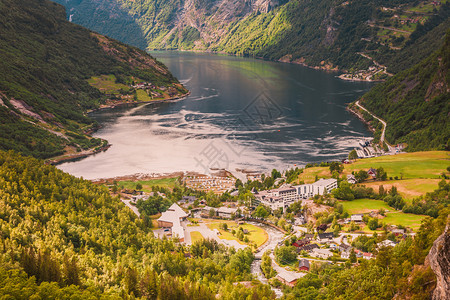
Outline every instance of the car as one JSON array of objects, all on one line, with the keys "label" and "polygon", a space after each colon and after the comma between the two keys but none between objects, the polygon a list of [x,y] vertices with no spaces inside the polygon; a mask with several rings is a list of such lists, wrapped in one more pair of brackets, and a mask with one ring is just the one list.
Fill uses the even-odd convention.
[{"label": "car", "polygon": [[170,230],[171,229],[168,228],[164,229],[164,232],[169,232]]}]

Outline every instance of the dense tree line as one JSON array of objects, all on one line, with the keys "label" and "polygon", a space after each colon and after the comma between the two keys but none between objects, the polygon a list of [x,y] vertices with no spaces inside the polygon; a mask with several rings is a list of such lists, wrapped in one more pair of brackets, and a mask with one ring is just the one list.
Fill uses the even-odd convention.
[{"label": "dense tree line", "polygon": [[434,191],[423,196],[413,199],[411,204],[403,206],[403,211],[406,213],[423,214],[428,215],[434,217],[438,217],[439,211],[446,207],[450,206],[450,183],[447,183],[444,179],[439,183],[439,187]]},{"label": "dense tree line", "polygon": [[132,295],[149,299],[198,299],[200,294],[205,299],[214,299],[218,293],[224,299],[230,299],[239,294],[260,298],[274,296],[268,286],[264,287],[257,283],[253,284],[254,288],[243,290],[242,286],[231,283],[252,279],[250,265],[254,258],[250,249],[236,251],[218,244],[214,241],[201,241],[189,248],[174,240],[156,239],[150,229],[116,198],[111,197],[105,187],[95,185],[88,181],[74,177],[42,162],[13,153],[0,151],[0,287],[0,294],[23,298],[41,297],[48,298],[74,295],[85,298],[126,298]]},{"label": "dense tree line", "polygon": [[[356,199],[365,199],[365,198],[382,200],[397,210],[401,210],[406,213],[427,215],[433,217],[437,217],[440,210],[450,205],[450,184],[444,178],[439,184],[436,190],[423,196],[414,198],[409,205],[406,202],[398,192],[396,187],[392,186],[390,190],[386,190],[381,184],[376,193],[373,188],[362,185],[352,185],[343,181],[339,187],[332,192],[333,196],[337,199],[350,201]],[[338,205],[335,203],[331,203],[331,205]]]}]

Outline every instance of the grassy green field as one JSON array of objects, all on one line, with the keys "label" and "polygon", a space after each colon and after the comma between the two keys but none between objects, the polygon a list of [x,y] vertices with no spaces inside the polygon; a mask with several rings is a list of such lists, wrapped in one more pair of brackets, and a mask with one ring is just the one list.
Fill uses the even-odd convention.
[{"label": "grassy green field", "polygon": [[150,96],[149,96],[145,90],[144,90],[138,89],[140,90],[136,90],[137,97],[138,101],[147,102],[152,100]]},{"label": "grassy green field", "polygon": [[107,94],[119,94],[119,90],[121,89],[127,91],[131,88],[130,87],[126,85],[118,83],[116,83],[116,77],[113,75],[102,75],[100,76],[95,76],[88,79],[88,83],[92,86]]},{"label": "grassy green field", "polygon": [[344,210],[349,212],[349,214],[366,213],[368,213],[372,211],[378,211],[379,209],[383,209],[386,211],[393,211],[394,209],[389,206],[383,201],[379,200],[367,199],[356,199],[358,200],[348,201],[340,201],[344,208]]},{"label": "grassy green field", "polygon": [[389,177],[393,177],[397,176],[405,179],[424,178],[428,178],[435,179],[439,178],[440,174],[445,171],[448,166],[450,166],[450,156],[449,152],[441,151],[429,151],[425,152],[418,152],[372,158],[358,160],[351,164],[345,166],[344,170],[344,174],[350,174],[352,171],[357,170],[383,167],[388,174]]},{"label": "grassy green field", "polygon": [[438,184],[441,179],[405,179],[407,180],[381,181],[377,181],[364,183],[367,187],[371,187],[377,192],[380,185],[383,185],[384,189],[389,189],[393,186],[397,187],[398,190],[402,197],[409,203],[413,199],[428,192],[432,192],[438,188]]},{"label": "grassy green field", "polygon": [[[352,171],[367,170],[370,168],[376,168],[383,167],[387,173],[389,177],[393,177],[397,176],[404,179],[438,179],[442,172],[445,172],[447,167],[450,166],[450,153],[445,151],[428,151],[424,152],[417,152],[363,159],[359,159],[351,164],[344,165],[344,169],[343,174],[351,174]],[[305,171],[299,176],[299,180],[303,180],[307,183],[314,181],[315,176],[330,178],[331,175],[328,167],[314,167],[303,170]]]},{"label": "grassy green field", "polygon": [[120,181],[118,182],[118,186],[122,186],[127,189],[135,189],[138,182],[139,183],[141,184],[143,188],[142,190],[145,192],[151,192],[152,187],[154,186],[158,186],[166,188],[173,189],[174,187],[179,185],[178,178],[165,178],[161,179],[155,179],[143,181]]},{"label": "grassy green field", "polygon": [[386,224],[397,225],[402,225],[406,227],[409,227],[415,230],[419,228],[421,223],[421,220],[425,218],[427,216],[420,215],[408,214],[401,212],[391,212],[386,214],[386,217],[381,220],[382,222]]},{"label": "grassy green field", "polygon": [[204,239],[203,235],[200,232],[196,231],[192,231],[191,233],[190,231],[191,242],[192,244],[200,240]]},{"label": "grassy green field", "polygon": [[[344,165],[343,175],[351,174],[352,171],[367,170],[372,167],[373,168],[383,167],[387,173],[389,177],[394,177],[403,178],[403,180],[390,180],[382,182],[378,181],[368,180],[362,184],[373,187],[376,192],[378,191],[378,186],[382,184],[385,188],[389,188],[393,185],[396,186],[399,192],[407,201],[429,192],[431,192],[436,189],[440,180],[439,177],[446,169],[450,164],[450,156],[449,152],[441,151],[429,151],[427,152],[419,152],[402,154],[365,159],[360,159],[348,165]],[[311,183],[315,181],[315,177],[324,178],[330,178],[331,175],[328,167],[315,167],[306,169],[299,177],[298,182],[303,181],[306,183]]]},{"label": "grassy green field", "polygon": [[[229,240],[235,240],[242,244],[247,244],[242,241],[239,241],[239,239],[232,235],[230,231],[233,229],[237,230],[239,226],[242,226],[243,228],[248,230],[249,234],[246,234],[250,241],[250,243],[255,243],[258,247],[265,243],[268,239],[268,235],[265,230],[257,226],[249,224],[238,225],[233,221],[229,221],[219,220],[221,221],[204,220],[209,229],[214,230],[212,229],[217,229],[221,233],[218,238]],[[229,231],[225,231],[220,228],[220,223],[227,223]]]},{"label": "grassy green field", "polygon": [[[385,217],[379,220],[383,223],[391,225],[401,225],[415,230],[419,228],[421,220],[426,217],[421,215],[407,214],[400,211],[395,211],[395,209],[389,206],[384,202],[380,200],[366,199],[357,199],[359,200],[347,201],[339,201],[344,206],[344,210],[351,214],[364,213],[368,213],[372,211],[378,211],[379,209],[383,209],[387,212]],[[362,227],[362,231],[369,232],[373,232],[366,226]]]}]

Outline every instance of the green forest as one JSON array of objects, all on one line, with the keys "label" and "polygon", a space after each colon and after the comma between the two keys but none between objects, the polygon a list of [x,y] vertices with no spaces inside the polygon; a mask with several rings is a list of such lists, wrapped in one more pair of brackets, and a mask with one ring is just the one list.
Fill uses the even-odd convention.
[{"label": "green forest", "polygon": [[444,45],[437,51],[413,67],[402,72],[387,81],[372,88],[361,100],[362,104],[373,113],[387,122],[386,139],[390,144],[406,143],[408,151],[415,151],[435,149],[446,150],[450,149],[450,124],[448,120],[448,113],[450,109],[450,95],[449,91],[450,81],[449,73],[450,65],[450,31],[446,37]]},{"label": "green forest", "polygon": [[224,299],[243,299],[239,297],[272,298],[272,292],[268,287],[257,283],[250,289],[231,283],[251,280],[250,265],[253,260],[253,254],[249,249],[236,251],[218,244],[214,241],[200,241],[189,248],[172,240],[154,238],[151,230],[140,220],[117,198],[112,198],[106,188],[72,176],[33,158],[23,157],[11,151],[0,153],[0,262],[0,295],[21,299],[78,298],[108,298],[123,299],[132,295],[149,299],[214,299],[217,293]]},{"label": "green forest", "polygon": [[[24,157],[11,151],[7,152],[0,151],[0,294],[9,299],[52,299],[57,298],[96,299],[100,298],[127,299],[273,299],[275,295],[268,285],[262,285],[251,276],[250,267],[254,257],[250,249],[236,251],[211,240],[201,240],[189,246],[178,243],[176,239],[158,239],[154,237],[152,231],[123,204],[118,197],[111,197],[107,188],[67,174],[34,158]],[[284,288],[284,299],[362,299],[367,298],[390,299],[396,294],[425,300],[434,286],[434,272],[423,264],[433,242],[444,230],[450,212],[448,208],[443,208],[436,219],[429,217],[424,220],[414,239],[409,237],[394,248],[383,248],[378,250],[376,259],[368,261],[362,260],[358,266],[352,266],[351,262],[336,265],[318,264],[292,288]],[[249,280],[250,285],[238,284]]]},{"label": "green forest", "polygon": [[[96,124],[86,116],[85,111],[97,108],[105,100],[105,96],[97,89],[90,86],[86,79],[103,74],[114,74],[119,78],[126,76],[134,76],[158,85],[167,85],[177,81],[163,65],[155,60],[144,51],[123,44],[117,41],[96,35],[86,29],[66,21],[64,7],[53,2],[45,1],[19,0],[20,1],[0,0],[0,149],[6,150],[13,149],[22,153],[41,158],[53,157],[62,154],[67,146],[72,146],[79,151],[102,145],[102,140],[92,139],[84,133],[96,128]],[[24,113],[11,100],[16,100],[35,115]]]}]

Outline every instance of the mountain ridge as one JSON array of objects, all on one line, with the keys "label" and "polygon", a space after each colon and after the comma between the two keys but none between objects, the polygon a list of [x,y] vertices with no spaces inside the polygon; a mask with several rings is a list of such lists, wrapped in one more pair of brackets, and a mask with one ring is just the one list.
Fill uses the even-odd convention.
[{"label": "mountain ridge", "polygon": [[[299,63],[318,68],[329,69],[337,69],[348,72],[354,72],[354,68],[364,70],[377,64],[358,53],[374,54],[379,60],[395,66],[396,57],[401,57],[400,51],[410,42],[409,37],[415,40],[429,31],[435,26],[449,19],[449,3],[443,2],[431,10],[433,1],[427,1],[425,6],[412,0],[378,1],[287,0],[261,0],[255,1],[233,0],[216,0],[212,1],[188,0],[158,2],[154,0],[147,0],[138,2],[129,0],[113,0],[114,6],[119,14],[125,12],[131,17],[140,28],[149,50],[187,50],[220,52],[239,55],[259,57],[270,60]],[[56,0],[68,7],[73,14],[73,21],[88,26],[95,17],[99,32],[113,34],[122,32],[120,19],[110,20],[115,16],[115,12],[108,11],[111,17],[108,21],[100,17],[100,11],[107,11],[111,6],[112,1],[96,0]],[[389,74],[384,70],[376,79],[383,79]],[[99,26],[104,22],[109,22],[107,26]],[[390,31],[383,28],[393,28]]]},{"label": "mountain ridge", "polygon": [[[91,77],[106,74],[113,74],[117,81],[126,83],[135,78],[161,86],[172,86],[177,89],[177,94],[181,95],[186,92],[165,66],[142,50],[130,47],[120,42],[100,35],[67,21],[64,6],[48,1],[18,0],[20,1],[0,0],[0,71],[0,149],[7,150],[11,149],[40,158],[47,158],[69,153],[76,155],[85,151],[98,151],[106,146],[106,142],[88,135],[98,126],[86,115],[86,111],[94,109],[106,102],[119,103],[118,95],[107,95],[88,82]],[[128,95],[122,97],[132,97],[132,90],[128,90]]]}]

